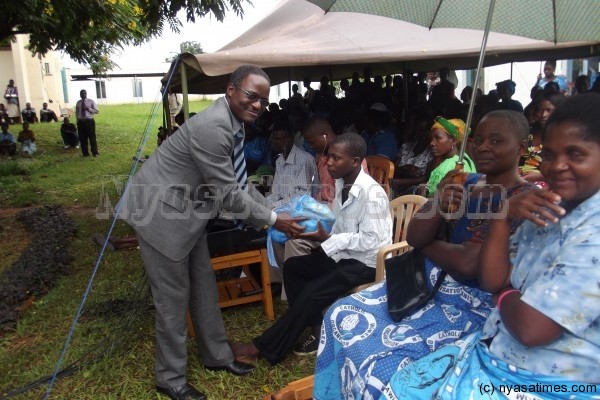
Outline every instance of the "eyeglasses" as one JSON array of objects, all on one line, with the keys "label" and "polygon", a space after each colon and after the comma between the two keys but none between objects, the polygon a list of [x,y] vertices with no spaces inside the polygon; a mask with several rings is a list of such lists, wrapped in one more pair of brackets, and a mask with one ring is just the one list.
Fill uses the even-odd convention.
[{"label": "eyeglasses", "polygon": [[253,103],[257,101],[259,101],[262,107],[267,107],[270,103],[268,98],[261,98],[255,93],[246,90],[240,87],[241,86],[233,85],[237,88],[244,92],[249,100]]}]

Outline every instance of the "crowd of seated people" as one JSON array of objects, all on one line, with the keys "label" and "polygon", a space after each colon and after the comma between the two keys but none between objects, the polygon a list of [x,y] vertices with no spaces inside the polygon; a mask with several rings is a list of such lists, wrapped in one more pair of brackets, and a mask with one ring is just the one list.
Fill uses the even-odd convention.
[{"label": "crowd of seated people", "polygon": [[[451,171],[438,183],[437,196],[420,209],[409,225],[407,239],[411,245],[421,250],[426,258],[426,275],[433,286],[442,271],[448,272],[435,297],[421,310],[417,310],[408,318],[396,323],[389,317],[386,300],[387,288],[385,281],[355,295],[338,300],[326,313],[322,341],[323,345],[319,352],[314,393],[324,397],[326,391],[335,398],[377,398],[392,375],[398,368],[422,357],[431,351],[474,331],[482,325],[492,308],[491,295],[481,288],[477,280],[477,260],[482,244],[489,233],[489,217],[472,218],[470,214],[482,209],[492,213],[497,212],[504,195],[510,197],[533,187],[518,175],[518,165],[521,151],[525,148],[529,125],[522,115],[511,111],[495,111],[482,118],[476,132],[474,157],[480,173]],[[444,219],[444,213],[463,198],[463,194],[470,199],[462,213],[452,219]],[[453,178],[460,173],[464,175],[463,185],[456,185]],[[510,228],[514,231],[521,222],[515,219]]]},{"label": "crowd of seated people", "polygon": [[[356,71],[350,80],[346,79],[340,81],[340,93],[335,97],[333,87],[326,77],[322,77],[318,88],[311,87],[311,79],[305,79],[302,100],[298,88],[287,101],[276,107],[272,107],[260,118],[267,123],[257,122],[261,154],[273,155],[268,150],[269,127],[274,119],[283,119],[301,115],[304,121],[309,116],[320,116],[327,119],[336,133],[353,132],[361,134],[368,143],[368,155],[380,155],[388,158],[396,164],[393,186],[393,196],[414,193],[431,195],[435,194],[435,185],[448,170],[454,168],[463,138],[467,141],[467,151],[462,160],[468,172],[475,170],[469,155],[472,151],[472,137],[475,127],[483,116],[494,110],[513,110],[526,113],[530,122],[531,130],[530,144],[521,161],[522,173],[528,180],[539,185],[543,184],[535,165],[539,160],[539,131],[548,113],[544,97],[561,98],[560,87],[555,81],[549,81],[544,89],[536,85],[531,104],[524,108],[517,100],[512,99],[516,88],[514,81],[508,79],[497,83],[497,89],[483,95],[478,88],[470,130],[464,124],[471,99],[472,88],[466,87],[458,100],[455,95],[455,86],[449,77],[449,70],[443,67],[428,94],[425,74],[409,74],[405,77],[399,75],[383,77],[373,76],[370,68],[365,66],[362,76]],[[439,116],[458,125],[458,137],[453,137],[454,129],[441,135],[441,130],[432,130],[434,119]],[[295,143],[314,155],[311,148],[304,143],[297,128]],[[420,123],[417,128],[413,120],[415,115],[420,115]],[[404,79],[408,89],[406,94],[403,89]],[[583,91],[587,83],[583,82],[579,90]],[[248,148],[259,143],[248,142]],[[268,163],[266,157],[259,162]],[[559,92],[554,97],[549,92]],[[440,141],[448,143],[447,149]]]},{"label": "crowd of seated people", "polygon": [[[491,295],[495,306],[483,325],[461,340],[444,347],[438,347],[431,353],[394,372],[383,390],[383,399],[455,399],[480,398],[480,387],[526,387],[535,398],[595,398],[600,377],[598,367],[600,363],[598,337],[600,333],[598,299],[600,293],[597,260],[600,254],[598,239],[599,221],[596,216],[600,199],[600,94],[584,94],[571,97],[558,106],[546,122],[542,134],[543,160],[540,169],[550,190],[536,188],[507,199],[507,212],[491,220],[487,238],[481,247],[477,265],[477,274],[480,287]],[[517,219],[526,221],[511,237],[511,227]],[[505,398],[505,392],[487,396],[494,399]],[[561,390],[535,389],[536,384]]]},{"label": "crowd of seated people", "polygon": [[[589,281],[582,276],[595,268],[593,243],[594,227],[590,222],[599,188],[598,169],[592,167],[599,148],[597,115],[600,111],[600,95],[584,94],[567,100],[553,84],[537,92],[533,99],[533,119],[528,120],[518,111],[502,111],[502,105],[482,116],[475,131],[471,153],[479,173],[466,178],[464,192],[469,187],[467,208],[481,209],[482,198],[491,200],[482,208],[493,211],[483,220],[462,216],[457,220],[445,221],[434,209],[448,209],[450,200],[463,199],[463,193],[457,192],[454,176],[460,173],[452,170],[437,185],[438,195],[418,212],[427,219],[415,218],[409,228],[409,243],[425,252],[431,289],[441,269],[448,272],[441,289],[427,306],[400,322],[392,321],[387,311],[385,282],[334,303],[325,315],[316,371],[314,394],[316,398],[403,398],[473,398],[476,379],[481,379],[480,371],[485,370],[487,382],[497,384],[505,382],[599,383],[600,378],[590,373],[600,362],[590,355],[597,353],[598,317],[594,301],[598,287],[583,287],[575,282]],[[536,144],[538,176],[529,176],[522,166],[531,156],[533,134],[539,140]],[[455,376],[446,363],[435,364],[450,352],[458,361]],[[438,238],[440,225],[451,223],[449,243]],[[539,251],[554,240],[561,245],[551,246],[548,257],[540,257]],[[574,291],[577,297],[564,308],[559,301]],[[510,202],[509,214],[499,212],[500,200]],[[509,243],[509,238],[524,220],[530,220]],[[565,272],[570,273],[570,279],[560,285],[556,279]],[[444,350],[444,346],[466,337],[456,348]],[[543,301],[549,289],[557,292],[552,301]],[[507,304],[508,311],[501,311],[498,303],[504,299]],[[544,179],[552,192],[538,189]],[[567,254],[567,269],[562,269],[562,260]],[[583,311],[577,309],[578,301],[584,305]],[[562,231],[574,238],[566,240]],[[504,193],[493,193],[499,186]],[[505,216],[497,221],[493,215]],[[542,271],[556,270],[550,274]]]},{"label": "crowd of seated people", "polygon": [[[520,199],[539,196],[538,187],[544,184],[545,176],[532,174],[543,171],[543,157],[559,150],[543,151],[543,134],[555,108],[559,110],[566,97],[560,93],[560,86],[552,83],[534,91],[531,104],[524,111],[521,104],[512,98],[516,85],[510,80],[499,82],[496,90],[475,99],[475,110],[470,135],[464,121],[468,104],[457,107],[451,82],[443,83],[439,90],[441,106],[432,104],[421,95],[421,84],[414,85],[416,96],[405,105],[393,102],[405,100],[398,96],[381,97],[366,107],[360,93],[374,94],[383,81],[375,79],[363,87],[357,74],[341,85],[344,97],[333,99],[334,105],[314,107],[306,100],[314,97],[321,87],[308,91],[301,108],[298,96],[272,112],[280,117],[293,110],[322,118],[336,134],[351,132],[362,134],[368,143],[367,152],[391,158],[397,166],[394,181],[395,194],[416,193],[418,185],[427,183],[428,193],[432,198],[409,226],[409,243],[425,253],[429,287],[433,286],[441,271],[447,272],[440,290],[425,308],[397,323],[392,321],[387,310],[385,281],[362,292],[339,300],[329,307],[324,319],[318,354],[314,398],[377,398],[391,388],[393,377],[403,380],[402,369],[429,354],[481,330],[497,300],[497,290],[491,291],[479,280],[481,267],[478,263],[486,238],[493,235],[493,215],[502,215],[502,202],[508,198],[520,205]],[[262,355],[272,362],[278,362],[293,345],[293,340],[286,340],[284,346],[273,351],[265,344],[266,338],[277,340],[278,335],[257,338],[247,351],[253,355]],[[303,141],[315,150],[318,162],[329,136],[305,131]],[[317,328],[313,325],[307,341],[294,346],[296,356],[316,353]],[[508,219],[507,234],[514,233],[523,221],[537,218],[522,212]],[[462,172],[454,171],[459,145],[470,136]],[[446,211],[458,208],[457,199],[468,198],[464,214],[447,220]],[[379,148],[374,138],[387,129],[393,137]],[[303,248],[304,255],[319,251],[318,242]],[[284,265],[293,265],[292,259],[299,254],[286,253]],[[331,87],[326,80],[321,80],[325,93],[329,93]],[[472,218],[481,209],[489,210],[484,217]],[[567,178],[561,177],[556,184],[565,187]],[[306,241],[290,239],[289,243],[306,245]],[[394,110],[406,110],[405,121]],[[382,119],[373,118],[373,111],[384,114]],[[407,77],[410,86],[418,77]],[[589,83],[584,82],[580,87],[581,94]],[[532,170],[532,157],[538,162]],[[434,106],[443,114],[437,116]]]}]

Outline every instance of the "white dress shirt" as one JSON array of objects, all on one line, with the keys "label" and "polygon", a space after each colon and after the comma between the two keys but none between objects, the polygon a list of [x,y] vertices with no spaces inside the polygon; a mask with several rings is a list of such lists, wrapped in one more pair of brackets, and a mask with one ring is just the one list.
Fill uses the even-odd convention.
[{"label": "white dress shirt", "polygon": [[[76,116],[78,120],[90,119],[94,118],[94,114],[100,113],[94,100],[87,98],[79,100],[76,104]],[[82,109],[84,103],[87,108],[87,110]]]},{"label": "white dress shirt", "polygon": [[343,179],[337,179],[335,183],[336,187],[336,193],[333,205],[333,210],[336,220],[333,226],[330,237],[320,245],[325,253],[336,261],[343,259],[355,259],[362,262],[369,267],[375,268],[377,253],[380,247],[392,243],[392,232],[393,226],[388,197],[380,185],[361,169],[361,170],[350,190],[347,201],[342,205],[342,189],[344,184]]}]

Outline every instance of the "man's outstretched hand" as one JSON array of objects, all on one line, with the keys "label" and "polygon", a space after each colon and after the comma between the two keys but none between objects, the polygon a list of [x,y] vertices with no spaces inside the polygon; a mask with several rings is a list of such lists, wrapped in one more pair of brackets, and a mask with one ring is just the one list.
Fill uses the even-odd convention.
[{"label": "man's outstretched hand", "polygon": [[278,230],[289,236],[287,237],[293,238],[300,234],[304,231],[305,227],[299,225],[298,223],[306,218],[294,218],[290,216],[286,213],[278,213],[277,216],[277,220],[273,226]]}]

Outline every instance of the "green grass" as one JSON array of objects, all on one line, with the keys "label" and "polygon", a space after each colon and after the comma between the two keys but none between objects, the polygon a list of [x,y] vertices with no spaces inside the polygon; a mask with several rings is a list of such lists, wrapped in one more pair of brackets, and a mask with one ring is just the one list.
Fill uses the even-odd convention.
[{"label": "green grass", "polygon": [[[81,157],[80,150],[63,150],[59,132],[60,124],[36,124],[32,126],[38,142],[38,152],[32,157],[0,158],[0,271],[9,266],[27,246],[31,237],[8,209],[60,203],[77,223],[78,231],[71,243],[73,261],[68,271],[44,297],[37,298],[29,309],[23,313],[15,331],[0,338],[0,395],[52,373],[100,249],[90,239],[91,233],[107,231],[110,219],[98,219],[97,214],[107,197],[113,205],[118,198],[115,182],[123,182],[129,171],[148,120],[150,105],[135,105],[101,106],[96,125],[100,155],[99,159]],[[154,334],[152,309],[144,306],[140,312],[141,319],[122,328],[118,327],[119,317],[84,313],[76,328],[74,338],[65,357],[65,365],[72,362],[101,342],[113,329],[117,329],[117,338],[133,338],[107,357],[85,367],[82,371],[58,381],[52,393],[51,399],[158,399],[154,390],[153,371]],[[209,399],[260,399],[290,382],[313,373],[314,359],[298,359],[291,354],[279,365],[273,366],[260,359],[256,371],[249,376],[239,377],[224,373],[204,370],[196,354],[195,343],[190,340],[188,374],[189,381],[209,395]],[[97,307],[111,300],[128,299],[137,287],[143,270],[138,250],[132,249],[105,254],[85,307]],[[230,340],[247,341],[259,334],[272,323],[264,317],[262,302],[222,310]],[[148,146],[141,154],[150,154],[155,149],[157,128],[163,117],[159,116],[150,130]],[[115,234],[120,237],[132,233],[124,222],[117,222]],[[40,398],[44,392],[44,388],[24,393],[19,399]],[[209,102],[198,102],[191,105],[192,111],[201,111]],[[285,309],[285,305],[275,299],[276,316]]]}]

